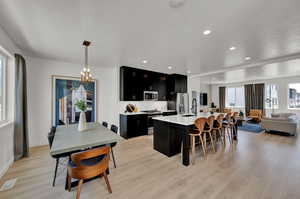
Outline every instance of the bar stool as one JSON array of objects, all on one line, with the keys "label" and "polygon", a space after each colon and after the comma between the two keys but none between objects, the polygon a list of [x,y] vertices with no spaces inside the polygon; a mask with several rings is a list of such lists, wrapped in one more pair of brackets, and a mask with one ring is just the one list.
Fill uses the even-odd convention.
[{"label": "bar stool", "polygon": [[225,141],[223,138],[223,130],[222,125],[224,117],[224,114],[219,114],[214,122],[213,129],[212,127],[212,132],[215,132],[215,136],[216,138],[218,133],[219,134],[219,138],[221,139],[222,144],[226,144],[224,143]]},{"label": "bar stool", "polygon": [[232,143],[233,138],[232,127],[233,127],[232,124],[233,124],[232,119],[231,113],[227,113],[225,117],[225,119],[222,124],[222,128],[224,128],[224,132],[223,137],[225,145],[226,143],[226,132],[230,143]]},{"label": "bar stool", "polygon": [[237,123],[237,118],[239,114],[238,112],[233,112],[231,115],[231,123],[230,123],[232,130],[232,139],[233,137],[233,132],[236,132],[237,131],[236,127]]},{"label": "bar stool", "polygon": [[213,126],[215,118],[215,116],[210,116],[209,118],[208,116],[207,122],[208,126],[205,126],[203,131],[204,139],[205,149],[207,148],[206,146],[207,138],[207,134],[209,135],[211,144],[214,152],[216,152],[215,148],[215,144],[212,136]]},{"label": "bar stool", "polygon": [[192,160],[192,164],[195,164],[195,146],[200,142],[196,143],[196,137],[199,137],[199,139],[201,143],[202,148],[204,156],[205,158],[206,156],[206,150],[204,145],[203,138],[202,139],[204,127],[207,121],[207,119],[205,118],[197,118],[194,123],[196,127],[196,130],[195,130],[189,134],[190,136],[190,141],[192,152],[192,156],[193,156]]}]

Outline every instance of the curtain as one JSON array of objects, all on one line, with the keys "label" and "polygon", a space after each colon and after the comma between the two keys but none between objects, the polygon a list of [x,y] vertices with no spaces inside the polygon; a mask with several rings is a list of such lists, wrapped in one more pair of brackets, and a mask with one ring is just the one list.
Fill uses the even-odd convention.
[{"label": "curtain", "polygon": [[26,64],[25,60],[21,55],[17,54],[15,54],[15,107],[14,130],[14,154],[15,160],[21,159],[23,157],[27,157],[29,154],[28,133],[27,114],[27,95],[26,72]]},{"label": "curtain", "polygon": [[248,84],[244,86],[245,104],[245,112],[247,116],[252,108],[253,109],[254,106],[253,105],[254,101],[253,103],[254,93],[253,84]]},{"label": "curtain", "polygon": [[259,84],[255,84],[254,86],[254,90],[255,96],[254,105],[253,103],[254,107],[252,108],[262,110],[263,115],[264,113],[264,107],[265,103],[263,102],[265,102],[264,97],[265,90],[264,89],[264,84],[263,83]]},{"label": "curtain", "polygon": [[224,112],[225,105],[225,101],[226,91],[225,87],[219,87],[219,104],[220,112]]},{"label": "curtain", "polygon": [[264,113],[264,84],[249,84],[244,86],[245,94],[245,107],[246,115],[248,115],[251,109],[257,109],[262,110],[263,115]]}]

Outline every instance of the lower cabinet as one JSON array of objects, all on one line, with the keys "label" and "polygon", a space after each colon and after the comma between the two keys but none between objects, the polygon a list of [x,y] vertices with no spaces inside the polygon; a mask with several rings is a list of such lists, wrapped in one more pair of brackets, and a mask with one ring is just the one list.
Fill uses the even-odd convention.
[{"label": "lower cabinet", "polygon": [[153,145],[154,149],[167,156],[170,157],[177,154],[181,152],[181,148],[182,136],[184,131],[183,130],[180,126],[166,122],[161,121],[157,120],[154,120],[154,122]]},{"label": "lower cabinet", "polygon": [[139,136],[146,135],[148,134],[148,123],[147,125],[148,118],[147,114],[120,114],[120,135],[126,139]]}]

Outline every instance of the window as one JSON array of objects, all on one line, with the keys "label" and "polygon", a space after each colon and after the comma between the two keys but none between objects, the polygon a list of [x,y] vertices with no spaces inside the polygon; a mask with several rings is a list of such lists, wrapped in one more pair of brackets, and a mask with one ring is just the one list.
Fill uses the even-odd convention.
[{"label": "window", "polygon": [[5,115],[6,117],[5,110],[5,69],[6,63],[6,59],[0,52],[0,124],[4,119],[5,121]]},{"label": "window", "polygon": [[226,107],[233,107],[231,108],[238,107],[244,107],[245,105],[244,88],[245,87],[227,87],[226,90]]},{"label": "window", "polygon": [[289,94],[289,100],[288,98],[289,102],[289,108],[296,108],[300,109],[300,83],[296,83],[292,84],[289,84],[289,91],[288,96]]},{"label": "window", "polygon": [[266,85],[265,90],[265,107],[268,109],[277,109],[279,108],[278,91],[278,85],[271,84],[267,84],[269,85]]}]

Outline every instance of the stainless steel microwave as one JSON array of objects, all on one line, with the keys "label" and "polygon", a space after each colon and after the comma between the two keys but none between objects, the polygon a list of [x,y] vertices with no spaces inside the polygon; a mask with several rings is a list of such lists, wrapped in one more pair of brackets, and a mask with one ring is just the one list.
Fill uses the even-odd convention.
[{"label": "stainless steel microwave", "polygon": [[158,101],[158,92],[156,91],[144,91],[144,101]]}]

